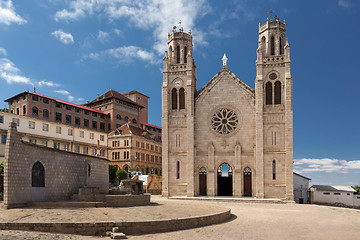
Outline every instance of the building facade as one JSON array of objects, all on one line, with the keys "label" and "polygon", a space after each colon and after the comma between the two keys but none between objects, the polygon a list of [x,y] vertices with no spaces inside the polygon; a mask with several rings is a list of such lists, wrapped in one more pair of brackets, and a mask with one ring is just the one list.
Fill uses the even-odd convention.
[{"label": "building facade", "polygon": [[141,172],[144,174],[155,174],[161,176],[162,174],[162,147],[160,138],[141,128],[129,124],[125,124],[109,134],[109,159],[112,165],[118,166],[118,168],[126,170],[128,172]]},{"label": "building facade", "polygon": [[292,97],[292,78],[290,70],[290,47],[286,39],[285,21],[281,23],[276,16],[275,21],[269,20],[259,27],[256,67],[255,89],[250,88],[228,69],[226,56],[223,57],[223,68],[205,86],[197,91],[196,67],[192,53],[192,35],[183,31],[174,29],[168,37],[168,50],[165,54],[163,75],[162,94],[163,185],[162,196],[195,196],[199,195],[222,196],[245,196],[261,198],[277,198],[293,201],[293,120]]},{"label": "building facade", "polygon": [[347,206],[355,206],[360,207],[360,195],[355,193],[357,192],[350,186],[343,186],[323,185],[314,185],[310,187],[310,203],[313,204],[343,204]]},{"label": "building facade", "polygon": [[294,196],[294,201],[299,204],[305,204],[309,203],[309,191],[310,183],[311,179],[301,175],[294,172],[293,175]]},{"label": "building facade", "polygon": [[1,137],[0,150],[0,162],[4,160],[5,150],[5,146],[7,139],[7,132],[9,123],[13,122],[17,124],[17,134],[21,137],[22,141],[50,148],[92,156],[96,156],[102,158],[107,158],[108,156],[107,146],[108,142],[108,134],[100,132],[72,126],[30,117],[13,114],[6,112],[0,112],[0,133]]}]

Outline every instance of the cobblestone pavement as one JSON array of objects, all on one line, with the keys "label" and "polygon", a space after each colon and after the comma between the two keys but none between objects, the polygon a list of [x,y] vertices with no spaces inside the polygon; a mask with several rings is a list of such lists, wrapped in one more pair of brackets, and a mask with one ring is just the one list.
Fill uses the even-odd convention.
[{"label": "cobblestone pavement", "polygon": [[[134,236],[128,236],[128,240],[147,239],[172,239],[170,240],[182,239],[278,239],[359,239],[360,214],[360,210],[334,207],[311,205],[281,204],[250,203],[230,202],[218,202],[183,200],[168,200],[156,196],[151,198],[155,207],[140,207],[111,209],[124,216],[117,216],[121,218],[135,218],[144,220],[145,216],[152,216],[157,219],[174,217],[176,212],[185,215],[190,215],[197,211],[205,214],[221,207],[230,208],[234,215],[231,220],[224,223],[193,229],[165,233]],[[109,239],[111,238],[99,237],[80,236],[65,234],[55,234],[35,232],[15,231],[0,231],[0,239],[59,239],[63,240],[76,239]],[[77,216],[77,219],[86,219],[86,217],[96,217],[103,218],[103,216],[97,216],[89,210],[83,210],[85,215],[81,217]],[[76,211],[69,209],[64,209],[60,216],[70,213],[74,218],[76,213],[70,211]],[[166,212],[160,212],[160,206],[167,206]],[[1,218],[3,219],[4,210],[0,210]],[[114,217],[117,215],[113,212],[110,217]],[[49,221],[59,218],[55,216]],[[71,216],[65,218],[71,220]],[[95,221],[94,218],[87,220]],[[131,209],[135,210],[131,213]],[[127,214],[135,215],[131,216]]]}]

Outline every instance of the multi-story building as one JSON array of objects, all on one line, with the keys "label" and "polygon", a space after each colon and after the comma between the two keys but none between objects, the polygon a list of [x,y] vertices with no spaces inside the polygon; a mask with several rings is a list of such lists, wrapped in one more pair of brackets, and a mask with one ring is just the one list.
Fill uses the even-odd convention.
[{"label": "multi-story building", "polygon": [[[114,130],[127,123],[137,126],[139,126],[140,120],[141,111],[145,108],[147,108],[147,96],[139,93],[135,94],[136,98],[133,99],[141,98],[138,100],[145,104],[146,102],[146,107],[136,102],[114,90],[109,90],[109,91],[98,97],[92,101],[85,104],[84,105],[95,110],[101,111],[106,114],[107,114],[109,118],[108,125],[109,132]],[[131,97],[133,95],[127,95]]]},{"label": "multi-story building", "polygon": [[160,138],[141,128],[128,124],[126,124],[111,132],[108,136],[109,158],[107,159],[111,160],[111,164],[115,165],[122,169],[125,169],[127,172],[132,171],[141,172],[148,175],[150,173],[158,175],[162,175],[162,147]]},{"label": "multi-story building", "polygon": [[10,113],[16,114],[47,121],[61,123],[66,125],[98,131],[105,132],[110,129],[106,126],[109,121],[109,116],[105,113],[101,111],[84,106],[45,96],[35,92],[23,92],[4,101],[8,102]]},{"label": "multi-story building", "polygon": [[17,123],[18,134],[22,139],[24,141],[43,146],[86,155],[91,155],[106,158],[108,157],[107,150],[108,137],[106,133],[91,130],[49,121],[31,117],[18,115],[7,112],[0,112],[0,133],[1,137],[0,148],[0,161],[4,160],[5,146],[7,138],[7,132],[10,122],[14,122]]},{"label": "multi-story building", "polygon": [[[127,171],[139,171],[146,173],[161,174],[161,128],[147,123],[148,119],[148,101],[149,97],[134,90],[123,94],[113,90],[110,90],[92,101],[82,105],[75,104],[39,94],[35,92],[24,92],[6,100],[9,105],[9,112],[0,115],[5,124],[1,127],[3,143],[0,147],[0,158],[6,142],[6,133],[9,122],[14,121],[19,122],[18,130],[23,140],[64,150],[86,154],[99,155],[114,161],[115,165]],[[120,145],[108,155],[106,148],[112,147],[113,141],[107,143],[108,132],[112,139],[120,144],[126,140],[130,140],[127,146],[122,145],[120,158]],[[132,144],[133,139],[146,145],[138,147],[136,143]],[[123,134],[114,134],[119,132]]]}]

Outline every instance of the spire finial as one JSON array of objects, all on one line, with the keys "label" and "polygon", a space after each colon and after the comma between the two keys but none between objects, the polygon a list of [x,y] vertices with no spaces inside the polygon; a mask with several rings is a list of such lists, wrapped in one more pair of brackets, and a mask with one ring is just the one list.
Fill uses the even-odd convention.
[{"label": "spire finial", "polygon": [[269,10],[270,16],[270,20],[272,23],[272,18],[273,10],[271,9]]}]

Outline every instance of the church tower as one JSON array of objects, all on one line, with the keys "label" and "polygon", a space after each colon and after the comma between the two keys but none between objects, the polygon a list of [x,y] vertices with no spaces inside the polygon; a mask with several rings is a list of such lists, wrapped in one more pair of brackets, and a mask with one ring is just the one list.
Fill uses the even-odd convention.
[{"label": "church tower", "polygon": [[292,94],[292,77],[290,69],[290,47],[286,36],[285,19],[282,23],[276,15],[274,21],[271,19],[264,24],[259,23],[258,47],[257,52],[255,89],[256,97],[255,108],[256,114],[255,118],[256,124],[256,147],[255,151],[257,176],[256,183],[256,196],[262,198],[264,197],[269,198],[272,194],[285,196],[286,200],[293,200],[293,123]]},{"label": "church tower", "polygon": [[166,51],[163,61],[162,109],[162,135],[163,177],[162,192],[163,196],[177,195],[194,196],[194,175],[193,171],[194,167],[194,97],[196,90],[196,68],[193,57],[192,52],[193,45],[191,32],[185,33],[181,27],[178,31],[175,26],[168,36],[168,51]]}]

